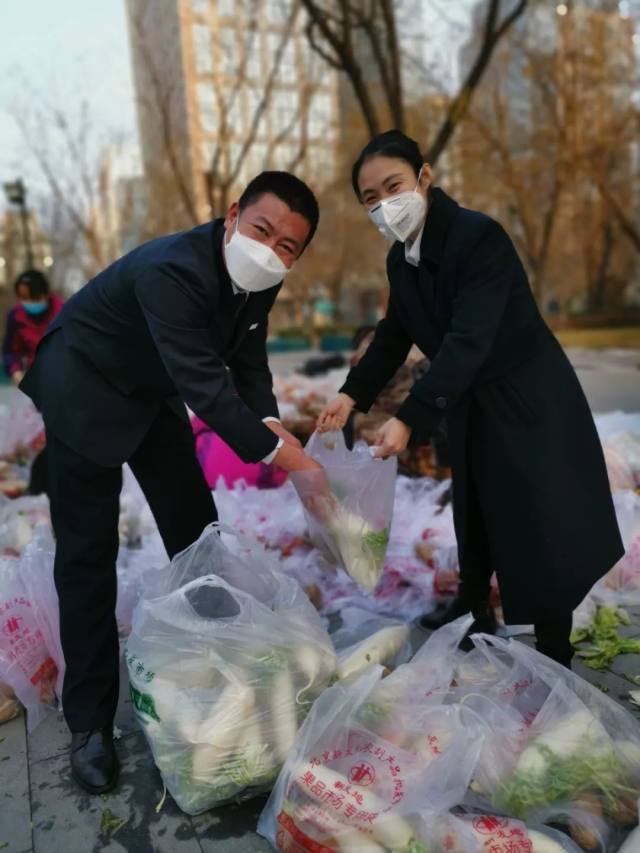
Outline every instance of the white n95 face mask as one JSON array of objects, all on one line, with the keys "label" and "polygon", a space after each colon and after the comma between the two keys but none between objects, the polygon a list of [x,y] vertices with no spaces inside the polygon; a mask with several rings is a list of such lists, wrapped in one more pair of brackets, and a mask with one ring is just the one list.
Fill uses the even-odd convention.
[{"label": "white n95 face mask", "polygon": [[420,175],[415,190],[405,191],[382,201],[367,212],[371,220],[385,238],[391,241],[399,240],[404,243],[411,234],[418,230],[425,219],[427,208],[426,198],[417,189],[420,179]]},{"label": "white n95 face mask", "polygon": [[255,293],[263,291],[275,286],[281,282],[289,269],[272,249],[260,242],[240,233],[238,229],[238,216],[234,233],[229,242],[223,241],[223,247],[226,264],[231,280],[238,289],[248,292]]}]

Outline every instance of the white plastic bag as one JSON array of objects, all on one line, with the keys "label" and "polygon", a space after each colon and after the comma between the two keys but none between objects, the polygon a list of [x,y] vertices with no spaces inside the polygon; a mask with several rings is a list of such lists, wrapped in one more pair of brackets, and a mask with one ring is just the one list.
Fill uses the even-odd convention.
[{"label": "white plastic bag", "polygon": [[29,458],[37,452],[35,445],[36,441],[44,434],[44,425],[41,416],[30,399],[18,389],[12,389],[9,393],[9,398],[7,402],[0,405],[0,459],[12,461]]},{"label": "white plastic bag", "polygon": [[299,585],[279,573],[264,550],[253,545],[245,555],[232,554],[222,542],[218,526],[210,526],[196,543],[176,558],[166,570],[153,573],[152,593],[146,590],[136,609],[125,653],[134,705],[168,790],[185,813],[196,814],[233,799],[242,799],[269,788],[293,743],[300,722],[335,670],[335,653],[320,618]]},{"label": "white plastic bag", "polygon": [[383,680],[381,666],[371,666],[352,680],[336,683],[316,701],[300,732],[258,824],[258,832],[270,840],[279,852],[324,849],[367,853],[398,849],[426,853],[433,817],[463,800],[482,744],[481,729],[465,708],[441,704],[451,682],[457,645],[472,621],[464,618],[431,636],[416,657]]},{"label": "white plastic bag", "polygon": [[[382,461],[373,457],[367,444],[357,444],[352,452],[348,450],[341,432],[320,433],[315,432],[306,446],[307,454],[323,465],[335,500],[323,502],[321,511],[306,509],[306,516],[313,542],[327,557],[345,569],[354,580],[366,589],[373,589],[381,577],[389,539],[395,492],[397,461],[395,457]],[[306,507],[313,505],[318,475],[312,472],[293,472],[291,479]]]},{"label": "white plastic bag", "polygon": [[[529,823],[560,825],[580,844],[588,838],[592,849],[603,851],[617,850],[629,829],[638,822],[638,799],[640,795],[640,726],[623,708],[579,677],[544,656],[516,641],[508,642],[495,637],[476,637],[477,649],[497,675],[492,686],[482,681],[464,684],[457,674],[452,697],[469,705],[487,724],[484,754],[486,761],[483,775],[477,767],[475,777],[479,784],[471,786],[479,804],[484,803]],[[502,704],[505,717],[522,720],[519,737],[506,723],[499,725],[484,712],[477,698],[491,696]]]},{"label": "white plastic bag", "polygon": [[[44,717],[48,708],[55,707],[59,671],[52,645],[52,635],[48,623],[42,619],[42,605],[38,605],[24,575],[29,571],[24,561],[13,558],[0,558],[0,680],[10,686],[26,709],[29,730],[33,730]],[[50,603],[52,607],[57,607],[57,598]],[[35,554],[30,561],[32,567],[37,558]],[[41,600],[46,597],[40,592]]]}]

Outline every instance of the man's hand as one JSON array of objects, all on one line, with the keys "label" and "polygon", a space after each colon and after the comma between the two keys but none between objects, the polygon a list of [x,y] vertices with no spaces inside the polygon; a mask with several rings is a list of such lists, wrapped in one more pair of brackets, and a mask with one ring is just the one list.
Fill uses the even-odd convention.
[{"label": "man's hand", "polygon": [[24,372],[20,370],[17,370],[11,374],[11,379],[16,388],[20,383],[24,377]]},{"label": "man's hand", "polygon": [[411,428],[402,421],[397,418],[391,418],[378,431],[375,441],[375,449],[374,456],[384,459],[402,452],[406,449],[411,435]]},{"label": "man's hand", "polygon": [[344,393],[340,393],[334,399],[329,402],[319,416],[316,425],[318,430],[322,433],[342,429],[345,425],[352,410],[355,405],[355,401],[350,397]]},{"label": "man's hand", "polygon": [[302,471],[323,471],[322,466],[310,457],[306,455],[300,446],[296,447],[286,442],[277,453],[274,459],[274,463],[287,472]]},{"label": "man's hand", "polygon": [[293,435],[278,421],[270,421],[264,421],[265,425],[273,431],[277,435],[284,440],[285,444],[301,449],[303,444]]}]

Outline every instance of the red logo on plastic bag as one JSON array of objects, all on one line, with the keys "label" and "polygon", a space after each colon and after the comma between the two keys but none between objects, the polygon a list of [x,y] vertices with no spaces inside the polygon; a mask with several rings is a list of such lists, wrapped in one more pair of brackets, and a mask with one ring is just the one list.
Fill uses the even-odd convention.
[{"label": "red logo on plastic bag", "polygon": [[492,835],[498,830],[506,827],[508,823],[507,819],[500,818],[493,816],[482,816],[477,818],[473,822],[473,827],[479,834]]},{"label": "red logo on plastic bag", "polygon": [[367,762],[363,761],[353,766],[349,772],[349,780],[355,784],[363,786],[369,786],[375,781],[376,775],[374,767]]},{"label": "red logo on plastic bag", "polygon": [[20,627],[20,623],[23,621],[21,617],[10,617],[6,622],[3,627],[3,633],[8,636],[18,631]]}]

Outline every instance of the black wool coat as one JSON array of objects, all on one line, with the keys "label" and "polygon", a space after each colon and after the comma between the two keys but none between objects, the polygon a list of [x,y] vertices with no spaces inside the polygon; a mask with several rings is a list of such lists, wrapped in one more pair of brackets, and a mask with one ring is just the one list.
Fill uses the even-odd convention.
[{"label": "black wool coat", "polygon": [[586,398],[569,360],[540,315],[519,257],[503,228],[486,215],[462,208],[440,189],[434,187],[423,235],[418,269],[406,262],[403,243],[394,243],[386,260],[390,291],[388,309],[364,358],[350,373],[342,390],[354,399],[359,410],[367,411],[415,343],[432,361],[428,372],[417,381],[396,414],[416,432],[431,432],[444,417],[452,456],[454,517],[462,579],[470,589],[475,575],[489,568],[496,570],[507,623],[526,624],[564,616],[578,605],[596,581],[625,553],[614,512],[602,449]]},{"label": "black wool coat", "polygon": [[66,304],[42,340],[34,362],[20,386],[42,412],[47,430],[82,456],[104,466],[118,466],[131,457],[164,405],[186,420],[185,403],[246,461],[259,461],[276,448],[277,436],[260,419],[278,414],[266,352],[268,316],[280,286],[247,296],[235,294],[222,256],[223,222],[220,218],[190,230],[150,241],[125,255],[86,284]]}]

